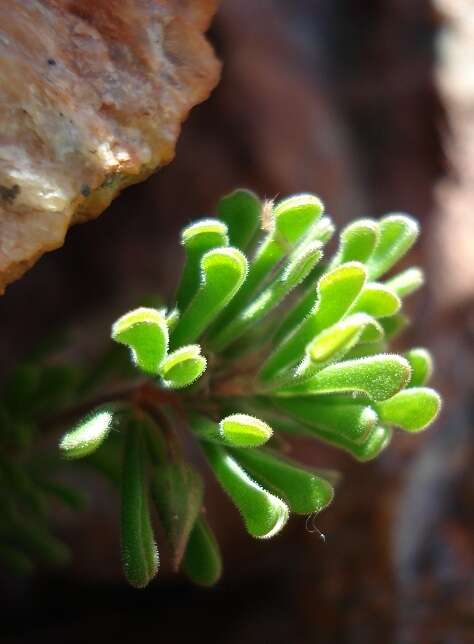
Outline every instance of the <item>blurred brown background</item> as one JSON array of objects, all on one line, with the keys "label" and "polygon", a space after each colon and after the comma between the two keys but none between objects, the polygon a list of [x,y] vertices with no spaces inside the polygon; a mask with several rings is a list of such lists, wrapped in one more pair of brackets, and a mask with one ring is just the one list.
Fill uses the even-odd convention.
[{"label": "blurred brown background", "polygon": [[219,195],[241,184],[269,197],[303,190],[320,194],[339,227],[356,216],[404,210],[419,218],[424,234],[409,260],[426,268],[429,284],[409,305],[414,327],[401,338],[401,346],[423,344],[433,350],[437,366],[435,385],[445,396],[445,409],[435,428],[419,438],[400,436],[376,464],[358,465],[325,447],[302,455],[310,462],[338,467],[344,474],[333,506],[317,521],[326,538],[326,544],[306,530],[304,520],[295,519],[275,542],[257,543],[246,537],[236,514],[218,491],[210,490],[209,512],[224,547],[225,575],[218,589],[201,591],[165,573],[147,591],[129,591],[119,573],[115,499],[99,486],[93,488],[91,507],[80,519],[70,517],[58,528],[72,545],[76,557],[72,569],[58,576],[40,575],[30,584],[9,585],[3,596],[2,643],[37,642],[186,642],[191,638],[216,643],[461,643],[474,641],[474,362],[474,7],[470,1],[383,0],[226,0],[209,35],[225,65],[222,82],[209,101],[193,111],[180,138],[175,162],[144,184],[128,189],[99,220],[71,230],[64,248],[46,256],[0,300],[2,375],[44,334],[68,325],[76,329],[80,343],[88,344],[88,325],[97,324],[97,343],[106,341],[109,322],[143,294],[172,291],[182,257],[177,250],[177,234],[182,225],[199,215],[212,213]]}]

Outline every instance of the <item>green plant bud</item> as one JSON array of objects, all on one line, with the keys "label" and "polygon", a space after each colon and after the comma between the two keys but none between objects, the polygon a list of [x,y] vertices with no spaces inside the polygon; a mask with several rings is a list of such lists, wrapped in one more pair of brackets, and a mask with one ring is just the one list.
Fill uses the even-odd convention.
[{"label": "green plant bud", "polygon": [[165,317],[157,310],[141,307],[126,314],[117,320],[112,327],[112,339],[130,348],[134,364],[147,374],[157,375],[161,363],[167,354],[168,346],[168,328]]},{"label": "green plant bud", "polygon": [[385,284],[401,298],[411,294],[424,285],[424,273],[419,267],[412,267],[403,271],[386,281]]},{"label": "green plant bud", "polygon": [[199,585],[207,587],[213,586],[220,578],[222,571],[222,562],[219,547],[216,539],[205,518],[201,514],[196,521],[190,535],[183,561],[183,571],[193,582]]},{"label": "green plant bud", "polygon": [[331,485],[324,479],[319,477],[313,472],[302,467],[289,459],[285,459],[269,450],[256,449],[252,450],[234,450],[235,457],[260,484],[286,500],[291,511],[300,514],[305,514],[322,511],[333,500],[334,491]]},{"label": "green plant bud", "polygon": [[118,405],[105,405],[97,408],[80,421],[70,430],[63,435],[59,445],[62,455],[66,458],[71,459],[82,458],[92,453],[102,444],[109,434],[118,410]]},{"label": "green plant bud", "polygon": [[314,195],[304,193],[288,197],[280,201],[274,208],[275,231],[277,235],[282,237],[288,243],[295,243],[300,240],[303,236],[320,218],[324,209],[322,202]]},{"label": "green plant bud", "polygon": [[246,447],[250,448],[260,446],[266,443],[271,437],[273,433],[272,428],[264,422],[254,417],[247,414],[232,414],[221,420],[219,424],[206,417],[198,415],[194,415],[191,419],[191,424],[194,431],[200,439],[210,441],[219,444],[234,447]]},{"label": "green plant bud", "polygon": [[303,423],[310,429],[322,429],[329,435],[341,436],[355,443],[363,443],[379,421],[376,411],[364,401],[358,401],[342,395],[322,395],[320,396],[305,396],[273,399],[275,407],[294,419]]},{"label": "green plant bud", "polygon": [[419,232],[419,227],[417,222],[412,218],[406,215],[400,214],[393,214],[382,218],[379,223],[379,237],[378,242],[374,250],[367,263],[369,278],[372,280],[376,279],[388,271],[400,259],[407,253],[417,239]]},{"label": "green plant bud", "polygon": [[404,356],[408,361],[412,369],[411,379],[408,384],[408,387],[416,387],[425,385],[429,380],[433,371],[433,362],[430,354],[425,348],[414,348],[405,353]]},{"label": "green plant bud", "polygon": [[244,189],[237,189],[221,198],[218,203],[217,208],[218,217],[227,225],[229,237],[229,242],[231,246],[244,250],[248,247],[259,227],[262,208],[262,204],[259,198],[251,191]]},{"label": "green plant bud", "polygon": [[369,259],[377,243],[379,235],[379,223],[370,219],[361,219],[353,222],[343,229],[341,233],[339,247],[336,255],[330,266],[334,268],[340,264],[347,262],[356,261],[364,263]]},{"label": "green plant bud", "polygon": [[358,342],[367,327],[372,328],[372,335],[367,336],[375,341],[383,337],[383,330],[375,322],[372,317],[363,313],[355,313],[318,334],[306,348],[306,352],[312,363],[318,364],[322,364],[334,359],[340,358]]},{"label": "green plant bud", "polygon": [[312,242],[297,252],[281,272],[278,278],[273,282],[250,304],[236,317],[221,329],[210,341],[211,348],[215,351],[221,351],[240,337],[274,308],[305,278],[322,256],[320,248],[320,242]]},{"label": "green plant bud", "polygon": [[218,481],[229,496],[242,515],[245,526],[249,534],[257,538],[270,538],[279,532],[287,522],[289,515],[288,508],[283,501],[258,485],[237,462],[237,461],[222,448],[211,443],[203,442],[202,447]]},{"label": "green plant bud", "polygon": [[376,408],[382,422],[399,427],[404,430],[411,432],[415,432],[423,430],[434,421],[439,413],[441,406],[441,400],[437,392],[430,388],[420,387],[413,387],[401,391],[391,398],[377,404]]},{"label": "green plant bud", "polygon": [[131,585],[137,588],[144,588],[156,574],[159,566],[158,552],[154,539],[150,519],[148,501],[145,487],[144,460],[144,452],[142,443],[141,426],[138,422],[130,422],[125,443],[122,476],[121,535],[122,559],[125,576]]},{"label": "green plant bud", "polygon": [[198,291],[178,322],[172,334],[171,342],[173,350],[184,344],[191,343],[198,339],[208,326],[226,306],[230,302],[244,282],[247,272],[247,261],[244,255],[238,250],[234,248],[219,248],[206,252],[201,261],[201,284]]},{"label": "green plant bud", "polygon": [[221,420],[219,424],[219,432],[227,444],[237,447],[256,447],[264,444],[270,439],[273,433],[272,428],[262,420],[246,414],[232,414]]},{"label": "green plant bud", "polygon": [[166,387],[177,389],[183,388],[190,385],[203,375],[206,369],[207,363],[206,358],[201,355],[201,349],[200,345],[188,345],[178,349],[167,356],[167,358],[161,363],[160,372]]},{"label": "green plant bud", "polygon": [[181,279],[176,298],[179,310],[183,312],[199,289],[201,277],[201,271],[200,267],[203,256],[211,249],[229,246],[229,240],[227,226],[222,222],[216,219],[204,219],[188,226],[182,231],[181,240],[182,244],[185,248],[186,258]]},{"label": "green plant bud", "polygon": [[401,305],[401,301],[397,294],[387,286],[377,283],[365,284],[365,286],[351,310],[351,312],[363,312],[376,318],[381,318],[395,315],[400,309]]},{"label": "green plant bud", "polygon": [[326,367],[304,382],[276,389],[277,395],[302,395],[345,392],[358,392],[363,393],[373,400],[379,401],[392,397],[406,385],[411,375],[411,369],[408,362],[403,358],[397,355],[383,354],[354,360],[348,360]]},{"label": "green plant bud", "polygon": [[178,570],[186,548],[191,531],[201,509],[203,498],[203,482],[201,476],[193,466],[179,458],[176,462],[160,463],[155,469],[152,485],[152,494],[158,510],[160,521],[172,549],[174,568]]},{"label": "green plant bud", "polygon": [[306,347],[313,338],[323,330],[339,321],[347,312],[359,294],[364,285],[366,277],[366,271],[362,264],[354,263],[350,263],[342,265],[322,276],[318,283],[316,304],[311,312],[291,334],[277,347],[264,364],[260,372],[259,377],[266,382],[281,370],[297,362],[303,355]]}]

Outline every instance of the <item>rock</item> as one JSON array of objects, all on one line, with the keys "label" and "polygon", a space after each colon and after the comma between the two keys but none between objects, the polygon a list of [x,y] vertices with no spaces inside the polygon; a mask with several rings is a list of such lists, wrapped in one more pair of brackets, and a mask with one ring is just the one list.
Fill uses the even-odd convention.
[{"label": "rock", "polygon": [[220,66],[203,34],[215,12],[217,0],[96,0],[92,3],[75,0],[12,0],[2,4],[0,30],[0,294],[6,285],[23,274],[44,252],[61,246],[69,225],[98,216],[124,187],[143,180],[156,169],[172,159],[181,124],[192,107],[206,98],[218,81]]}]

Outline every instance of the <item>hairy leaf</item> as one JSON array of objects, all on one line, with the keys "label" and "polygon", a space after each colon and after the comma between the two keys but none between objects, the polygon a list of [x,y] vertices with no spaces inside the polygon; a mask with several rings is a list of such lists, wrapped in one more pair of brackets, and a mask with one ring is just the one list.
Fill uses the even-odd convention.
[{"label": "hairy leaf", "polygon": [[402,357],[390,354],[384,354],[353,360],[349,360],[328,366],[304,382],[276,390],[281,395],[320,394],[324,393],[355,392],[363,393],[373,400],[384,400],[393,396],[407,384],[411,374],[409,363]]},{"label": "hairy leaf", "polygon": [[436,419],[441,407],[441,400],[438,394],[432,388],[418,387],[414,387],[401,391],[390,399],[380,402],[375,406],[382,422],[399,427],[407,431],[414,432],[420,431],[426,427]]},{"label": "hairy leaf", "polygon": [[412,372],[408,387],[424,386],[429,380],[432,374],[433,368],[433,362],[430,354],[425,348],[414,348],[404,354],[410,365],[412,370]]},{"label": "hairy leaf", "polygon": [[64,457],[70,459],[82,458],[94,452],[105,440],[111,431],[118,408],[116,405],[106,405],[99,407],[89,414],[70,430],[63,435],[59,445],[61,451]]},{"label": "hairy leaf", "polygon": [[395,315],[399,310],[401,306],[401,301],[395,292],[391,290],[388,286],[376,283],[365,284],[365,286],[351,309],[351,312],[363,312],[376,318],[382,318]]},{"label": "hairy leaf", "polygon": [[222,448],[210,443],[203,442],[202,446],[217,479],[238,509],[242,515],[247,531],[256,538],[270,538],[279,532],[287,522],[289,514],[287,505],[280,499],[258,485],[237,462],[234,458]]},{"label": "hairy leaf", "polygon": [[336,255],[334,259],[331,263],[331,268],[346,262],[356,261],[364,263],[369,259],[377,243],[379,235],[379,225],[376,221],[369,219],[362,219],[354,221],[341,231],[339,247]]},{"label": "hairy leaf", "polygon": [[301,514],[306,514],[320,511],[329,505],[334,495],[333,487],[324,479],[318,476],[313,472],[288,459],[284,459],[270,450],[258,449],[252,450],[235,450],[234,454],[237,459],[251,474],[259,483],[284,499],[288,504],[291,511]]},{"label": "hairy leaf", "polygon": [[179,310],[184,311],[200,287],[201,272],[200,266],[203,255],[211,249],[228,246],[229,240],[227,226],[223,223],[216,219],[204,219],[190,225],[183,230],[181,237],[181,242],[185,248],[186,258],[182,275],[176,298]]},{"label": "hairy leaf", "polygon": [[161,363],[160,372],[165,386],[170,388],[177,389],[183,388],[190,385],[202,376],[206,369],[207,362],[205,357],[201,355],[201,347],[198,345],[186,345],[169,354],[165,360]]},{"label": "hairy leaf", "polygon": [[158,552],[154,539],[150,521],[148,499],[145,487],[144,458],[144,450],[142,442],[141,425],[137,422],[130,422],[124,448],[122,484],[121,529],[122,561],[125,574],[130,584],[137,588],[144,588],[157,572],[159,564]]},{"label": "hairy leaf", "polygon": [[273,433],[271,427],[264,422],[252,416],[245,414],[240,413],[230,415],[221,420],[219,424],[215,423],[210,419],[203,416],[195,415],[191,418],[191,422],[193,429],[200,439],[210,441],[218,444],[236,447],[256,447],[264,444],[270,439]]},{"label": "hairy leaf", "polygon": [[171,343],[173,350],[184,344],[191,343],[198,339],[210,324],[232,299],[244,282],[247,272],[247,261],[244,255],[238,250],[234,248],[219,248],[206,252],[201,261],[201,283],[198,291],[186,310],[185,310],[172,333]]},{"label": "hairy leaf", "polygon": [[385,284],[391,289],[400,297],[404,297],[409,295],[419,289],[424,283],[424,275],[422,270],[417,267],[411,267],[387,280]]},{"label": "hairy leaf", "polygon": [[203,481],[196,469],[188,463],[180,459],[174,462],[157,464],[152,482],[152,493],[158,510],[160,521],[172,548],[174,567],[178,569],[187,546],[189,536],[201,509],[203,498]]},{"label": "hairy leaf", "polygon": [[259,226],[262,207],[261,201],[253,192],[243,189],[237,189],[221,198],[218,203],[217,208],[218,217],[227,225],[230,245],[240,249],[245,250],[253,238]]},{"label": "hairy leaf", "polygon": [[215,537],[206,520],[202,514],[201,514],[196,521],[190,535],[183,561],[183,570],[188,577],[195,583],[202,586],[213,586],[220,578],[222,571],[222,562],[219,547]]},{"label": "hairy leaf", "polygon": [[168,328],[165,317],[157,310],[149,308],[141,307],[126,314],[117,320],[112,328],[112,337],[116,342],[128,346],[131,350],[133,362],[143,371],[151,375],[157,375],[162,361],[165,357],[168,349]]},{"label": "hairy leaf", "polygon": [[419,227],[416,221],[412,218],[406,215],[400,214],[393,214],[382,218],[379,223],[379,239],[373,253],[370,257],[367,263],[368,272],[370,280],[376,279],[385,273],[400,259],[405,255],[417,239],[419,231]]},{"label": "hairy leaf", "polygon": [[284,412],[293,418],[303,423],[310,428],[322,429],[329,434],[340,435],[352,441],[360,443],[366,439],[369,433],[378,424],[378,416],[375,410],[365,402],[352,399],[347,396],[329,394],[318,396],[305,396],[274,399],[274,404],[276,408]]}]

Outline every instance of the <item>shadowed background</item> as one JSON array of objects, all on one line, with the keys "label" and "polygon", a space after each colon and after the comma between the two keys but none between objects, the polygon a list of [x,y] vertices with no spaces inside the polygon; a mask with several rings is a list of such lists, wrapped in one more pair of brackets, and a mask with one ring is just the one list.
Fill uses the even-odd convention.
[{"label": "shadowed background", "polygon": [[407,211],[421,220],[423,233],[409,260],[426,268],[429,284],[408,303],[414,326],[400,338],[400,347],[422,344],[433,350],[437,368],[435,384],[445,398],[445,409],[435,428],[420,437],[397,435],[390,448],[376,463],[360,465],[326,447],[295,446],[295,454],[310,463],[337,468],[344,474],[333,504],[316,522],[327,543],[306,529],[304,518],[296,518],[273,542],[255,542],[246,536],[237,514],[208,477],[208,512],[223,547],[224,577],[218,588],[203,592],[164,571],[147,591],[129,591],[120,575],[116,498],[97,480],[88,481],[91,504],[82,516],[58,517],[58,531],[74,550],[73,568],[54,576],[45,571],[30,583],[4,584],[3,642],[120,642],[144,641],[183,642],[197,636],[215,643],[398,642],[467,642],[474,632],[474,488],[473,395],[474,280],[466,279],[474,263],[474,237],[472,233],[474,144],[469,141],[474,93],[456,91],[456,75],[462,67],[463,21],[474,13],[466,2],[464,15],[456,13],[448,0],[430,1],[271,0],[260,2],[226,0],[209,34],[224,64],[223,79],[209,101],[193,111],[179,140],[175,162],[145,183],[126,190],[99,220],[71,229],[63,249],[47,255],[0,299],[2,376],[44,335],[71,325],[80,351],[107,342],[109,322],[143,295],[158,292],[171,295],[183,260],[176,240],[182,225],[199,216],[213,213],[219,195],[241,185],[268,197],[309,190],[321,196],[339,228],[356,216],[378,216],[389,211]]}]

